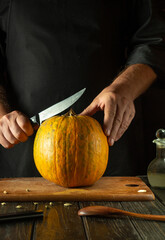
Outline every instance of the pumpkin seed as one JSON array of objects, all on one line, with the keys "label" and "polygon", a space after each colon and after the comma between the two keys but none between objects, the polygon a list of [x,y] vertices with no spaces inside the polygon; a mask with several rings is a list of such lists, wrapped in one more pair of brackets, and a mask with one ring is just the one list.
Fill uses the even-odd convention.
[{"label": "pumpkin seed", "polygon": [[64,207],[71,206],[73,204],[69,203],[64,203]]},{"label": "pumpkin seed", "polygon": [[22,208],[22,205],[17,205],[16,208],[18,209]]}]

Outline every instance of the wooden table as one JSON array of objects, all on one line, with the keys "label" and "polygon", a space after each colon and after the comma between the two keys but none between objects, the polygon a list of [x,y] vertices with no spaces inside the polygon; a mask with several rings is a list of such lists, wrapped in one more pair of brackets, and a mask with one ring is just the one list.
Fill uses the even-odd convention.
[{"label": "wooden table", "polygon": [[[9,213],[9,212],[26,210],[41,209],[44,211],[44,217],[40,219],[20,220],[3,223],[0,224],[0,239],[5,240],[56,240],[64,240],[62,239],[71,240],[111,240],[111,239],[118,240],[142,240],[146,239],[153,240],[165,240],[165,222],[154,221],[139,219],[128,217],[111,217],[107,218],[103,217],[80,217],[76,214],[81,207],[92,205],[104,205],[119,208],[125,210],[149,214],[165,214],[165,190],[158,190],[150,189],[156,194],[156,201],[130,202],[70,202],[71,205],[65,204],[65,202],[53,202],[51,206],[49,202],[39,202],[37,205],[32,202],[7,202],[6,205],[0,205],[0,213]],[[16,209],[16,205],[21,205],[23,209]],[[147,177],[142,177],[143,181],[147,182]]]}]

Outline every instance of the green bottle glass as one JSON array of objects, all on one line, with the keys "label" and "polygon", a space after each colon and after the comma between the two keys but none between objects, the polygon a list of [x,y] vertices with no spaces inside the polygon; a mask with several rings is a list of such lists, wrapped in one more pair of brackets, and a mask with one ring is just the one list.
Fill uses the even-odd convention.
[{"label": "green bottle glass", "polygon": [[159,129],[158,131],[157,129],[156,135],[157,139],[153,140],[153,144],[154,142],[156,145],[156,157],[149,165],[147,170],[147,174],[148,180],[151,186],[155,188],[160,188],[165,189],[165,130],[163,129]]}]

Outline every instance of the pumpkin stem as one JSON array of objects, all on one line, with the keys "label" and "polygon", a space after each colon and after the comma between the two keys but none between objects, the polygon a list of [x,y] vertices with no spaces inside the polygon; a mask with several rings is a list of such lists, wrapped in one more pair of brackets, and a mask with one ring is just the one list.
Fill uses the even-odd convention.
[{"label": "pumpkin stem", "polygon": [[75,116],[77,114],[72,110],[74,109],[70,109],[69,112],[68,111],[65,115],[66,117],[69,116]]}]

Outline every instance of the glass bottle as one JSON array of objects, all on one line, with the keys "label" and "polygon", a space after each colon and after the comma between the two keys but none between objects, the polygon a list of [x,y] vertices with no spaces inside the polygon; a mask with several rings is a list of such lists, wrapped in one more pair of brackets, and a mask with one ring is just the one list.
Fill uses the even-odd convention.
[{"label": "glass bottle", "polygon": [[156,157],[149,165],[147,170],[147,174],[148,180],[151,186],[157,188],[165,188],[165,130],[163,129],[159,129],[158,131],[157,129],[156,135],[157,139],[153,140],[153,143],[156,143]]}]

